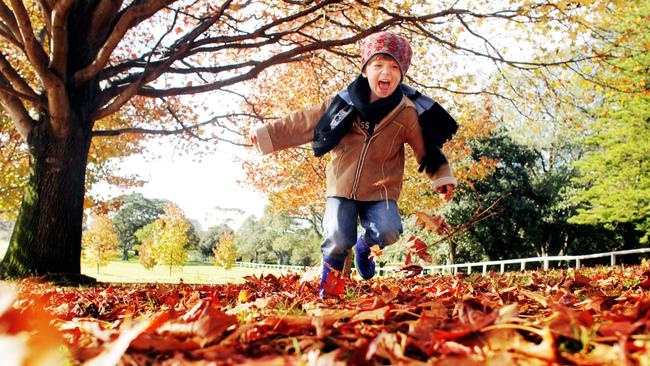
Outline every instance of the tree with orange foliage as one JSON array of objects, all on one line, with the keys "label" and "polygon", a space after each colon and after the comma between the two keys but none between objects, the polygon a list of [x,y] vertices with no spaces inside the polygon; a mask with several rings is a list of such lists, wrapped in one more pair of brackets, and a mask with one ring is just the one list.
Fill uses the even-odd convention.
[{"label": "tree with orange foliage", "polygon": [[[620,14],[623,3],[583,2],[549,4],[541,3],[534,7],[513,0],[517,10],[505,16],[487,16],[476,19],[472,10],[465,14],[439,12],[439,30],[401,25],[394,28],[408,36],[420,61],[414,64],[405,81],[440,101],[462,125],[459,131],[445,146],[445,152],[459,180],[465,182],[486,176],[497,164],[495,160],[484,157],[474,160],[468,142],[488,136],[496,124],[513,116],[509,113],[543,104],[579,104],[580,97],[568,94],[561,100],[556,92],[540,95],[532,91],[531,84],[541,84],[566,86],[567,73],[586,77],[584,73],[574,69],[603,63],[614,50],[591,49],[597,53],[590,55],[588,44],[579,42],[580,37],[588,38],[605,32],[605,28],[592,28],[582,17],[588,14]],[[339,52],[322,57],[316,57],[299,64],[277,66],[262,73],[251,86],[252,94],[247,96],[242,107],[254,118],[248,118],[249,128],[312,106],[342,90],[358,73],[357,48],[347,47]],[[325,199],[323,195],[325,168],[330,157],[315,158],[309,146],[285,151],[280,151],[263,158],[253,158],[242,163],[247,175],[247,184],[268,195],[272,211],[309,220],[319,231]],[[400,198],[402,214],[410,214],[419,210],[431,210],[441,206],[442,200],[431,190],[428,178],[414,173],[418,166],[407,157],[407,182]],[[543,41],[548,35],[557,35],[557,24],[562,24],[570,36],[551,45]],[[526,74],[527,82],[516,82],[508,78],[513,70]],[[527,59],[520,50],[511,50],[519,43],[531,50]],[[334,34],[340,30],[334,28],[323,30],[323,34]],[[596,73],[592,82],[602,82]],[[359,17],[359,23],[367,22],[367,17]],[[498,44],[497,35],[507,40]],[[513,35],[521,30],[527,36]],[[586,100],[593,95],[582,95]],[[477,9],[487,5],[476,4]],[[300,92],[293,91],[297,84]]]},{"label": "tree with orange foliage", "polygon": [[[185,97],[210,91],[211,104],[223,104],[242,89],[236,86],[255,78],[271,67],[318,60],[325,64],[336,58],[349,61],[357,56],[350,46],[373,32],[391,27],[399,27],[417,38],[418,47],[436,46],[437,50],[476,54],[501,65],[532,67],[573,63],[608,54],[591,50],[543,60],[521,60],[509,58],[485,36],[484,22],[491,19],[517,26],[534,23],[536,28],[526,34],[546,46],[547,34],[560,24],[569,26],[568,34],[574,36],[596,31],[585,20],[591,9],[609,1],[542,1],[532,6],[529,1],[517,0],[497,5],[484,2],[471,9],[421,1],[393,3],[330,0],[311,2],[257,0],[253,1],[225,0],[221,2],[161,0],[124,1],[104,0],[12,0],[0,3],[0,105],[11,121],[11,134],[19,136],[30,156],[24,193],[9,249],[0,266],[1,275],[16,277],[57,273],[80,274],[81,226],[88,167],[92,160],[91,146],[101,140],[128,135],[180,136],[187,143],[223,139],[223,129],[210,126],[222,126],[250,114],[232,110],[199,123],[189,110],[207,109],[207,102]],[[123,123],[111,123],[104,120],[119,113],[125,113]],[[145,120],[130,117],[154,111],[158,118]],[[300,94],[303,88],[297,83],[290,90]],[[461,39],[459,35],[470,36],[472,40]],[[332,79],[330,87],[341,80]]]}]

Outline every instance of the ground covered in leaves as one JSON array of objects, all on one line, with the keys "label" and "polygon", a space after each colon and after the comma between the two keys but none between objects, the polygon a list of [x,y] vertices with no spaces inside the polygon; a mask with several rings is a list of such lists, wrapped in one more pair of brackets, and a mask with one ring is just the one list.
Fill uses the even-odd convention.
[{"label": "ground covered in leaves", "polygon": [[116,365],[378,365],[385,364],[400,365],[573,365],[650,365],[650,265],[561,271],[474,274],[470,275],[430,275],[408,278],[388,277],[365,281],[349,280],[344,298],[323,300],[317,298],[318,280],[303,281],[302,274],[248,278],[246,283],[214,286],[170,285],[102,285],[86,288],[57,287],[34,280],[3,283],[0,287],[0,348],[4,365]]}]

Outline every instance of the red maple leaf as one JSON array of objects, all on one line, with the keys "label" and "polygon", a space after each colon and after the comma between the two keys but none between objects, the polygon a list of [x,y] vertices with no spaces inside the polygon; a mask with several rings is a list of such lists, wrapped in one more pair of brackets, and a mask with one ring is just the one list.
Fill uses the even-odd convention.
[{"label": "red maple leaf", "polygon": [[324,262],[324,266],[325,265],[329,267],[330,271],[325,279],[323,286],[323,290],[326,296],[332,296],[339,297],[345,294],[345,279],[343,276],[342,272],[335,269],[328,264],[329,263]]},{"label": "red maple leaf", "polygon": [[[423,260],[428,263],[432,263],[432,259],[428,252],[427,253],[428,246],[425,242],[413,236],[412,236],[406,241],[406,246],[410,253],[414,254]],[[406,265],[410,264],[411,257],[407,255],[407,259],[409,263]]]}]

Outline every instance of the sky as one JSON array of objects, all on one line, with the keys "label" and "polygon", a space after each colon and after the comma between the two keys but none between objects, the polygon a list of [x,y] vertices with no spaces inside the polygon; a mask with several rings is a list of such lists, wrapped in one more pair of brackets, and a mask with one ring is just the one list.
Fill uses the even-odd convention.
[{"label": "sky", "polygon": [[[236,159],[244,159],[248,156],[246,149],[239,147],[229,147],[222,143],[222,147],[218,147],[212,155],[205,156],[200,163],[193,160],[193,156],[173,151],[158,151],[162,158],[153,160],[143,155],[129,156],[120,166],[120,174],[137,174],[148,182],[144,186],[125,190],[112,188],[105,184],[99,184],[90,192],[103,198],[108,198],[130,193],[139,192],[147,198],[155,198],[166,199],[176,203],[183,209],[187,218],[198,221],[203,230],[231,219],[228,223],[235,230],[251,214],[260,218],[268,201],[263,195],[237,182],[244,179],[244,173]],[[242,215],[229,211],[225,211],[219,208],[236,208],[244,211]]]}]

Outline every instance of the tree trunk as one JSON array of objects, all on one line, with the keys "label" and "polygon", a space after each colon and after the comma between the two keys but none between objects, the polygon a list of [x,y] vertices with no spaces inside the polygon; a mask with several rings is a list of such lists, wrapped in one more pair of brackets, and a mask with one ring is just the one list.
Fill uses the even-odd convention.
[{"label": "tree trunk", "polygon": [[457,260],[457,243],[455,243],[450,237],[449,244],[449,260],[448,264],[451,265],[456,264]]},{"label": "tree trunk", "polygon": [[82,124],[77,121],[70,121],[69,126],[79,126],[68,130],[65,136],[55,136],[47,122],[43,120],[31,131],[28,142],[31,157],[29,178],[25,190],[20,210],[6,255],[0,264],[0,269],[2,277],[24,277],[33,275],[62,274],[80,275],[81,241],[86,166],[90,141],[90,134],[83,131]]}]

